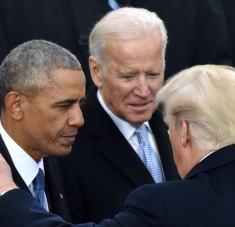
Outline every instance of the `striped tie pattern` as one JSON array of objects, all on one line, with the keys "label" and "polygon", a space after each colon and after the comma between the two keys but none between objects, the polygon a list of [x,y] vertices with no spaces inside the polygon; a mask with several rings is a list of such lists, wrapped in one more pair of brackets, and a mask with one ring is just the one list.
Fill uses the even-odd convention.
[{"label": "striped tie pattern", "polygon": [[136,129],[135,134],[136,134],[139,146],[138,147],[138,154],[140,158],[145,165],[146,167],[149,171],[153,178],[156,183],[162,182],[166,179],[164,179],[164,175],[162,169],[162,167],[159,154],[157,153],[159,152],[155,152],[149,142],[147,134],[147,126],[143,124],[141,126]]}]

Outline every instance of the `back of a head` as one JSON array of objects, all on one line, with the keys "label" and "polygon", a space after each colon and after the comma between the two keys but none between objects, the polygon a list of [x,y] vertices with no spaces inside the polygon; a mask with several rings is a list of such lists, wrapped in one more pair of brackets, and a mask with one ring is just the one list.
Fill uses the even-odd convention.
[{"label": "back of a head", "polygon": [[17,91],[21,92],[25,94],[33,95],[40,89],[46,86],[49,86],[53,81],[53,75],[52,71],[58,69],[62,69],[81,70],[81,66],[78,60],[74,55],[64,48],[54,43],[43,40],[33,40],[22,44],[18,46],[9,53],[3,61],[0,67],[0,106],[2,110],[4,107],[4,98],[8,92],[13,91]]},{"label": "back of a head", "polygon": [[163,88],[157,93],[157,99],[164,104],[166,113],[173,119],[171,127],[176,127],[177,123],[183,120],[189,122],[191,133],[198,147],[207,150],[214,150],[227,145],[232,144],[235,142],[235,91],[235,69],[227,66],[209,65],[198,65],[182,71],[177,74],[169,80]]},{"label": "back of a head", "polygon": [[162,42],[163,56],[165,56],[165,52],[167,41],[167,34],[166,29],[162,20],[158,17],[156,13],[140,8],[127,7],[123,7],[116,10],[112,11],[107,14],[99,21],[95,25],[90,34],[89,40],[89,44],[90,54],[98,59],[103,59],[105,55],[105,47],[106,43],[109,38],[121,39],[124,40],[133,39],[147,35],[157,32],[161,37]]}]

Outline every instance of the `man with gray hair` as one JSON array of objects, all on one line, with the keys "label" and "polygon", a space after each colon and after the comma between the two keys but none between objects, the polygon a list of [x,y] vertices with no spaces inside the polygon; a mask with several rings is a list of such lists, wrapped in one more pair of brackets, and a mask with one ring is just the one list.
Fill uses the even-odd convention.
[{"label": "man with gray hair", "polygon": [[83,110],[85,124],[79,131],[79,135],[73,146],[73,152],[62,161],[63,176],[65,191],[74,222],[100,221],[105,218],[111,217],[120,210],[128,194],[139,185],[170,180],[177,178],[177,172],[173,163],[171,149],[165,127],[160,114],[156,109],[155,95],[161,87],[164,79],[165,55],[167,40],[167,34],[162,20],[154,13],[144,9],[124,7],[106,14],[94,27],[89,37],[90,55],[89,61],[91,76],[96,87],[89,92]]},{"label": "man with gray hair", "polygon": [[[85,96],[85,79],[79,62],[74,55],[67,50],[53,43],[42,40],[34,40],[19,45],[8,54],[0,66],[0,105],[1,111],[0,134],[0,151],[11,167],[14,179],[18,186],[28,192],[47,210],[62,216],[66,219],[70,219],[68,208],[64,196],[64,192],[59,174],[58,164],[56,159],[46,156],[62,156],[70,153],[72,144],[77,133],[77,128],[83,125],[83,117],[80,110],[79,101]],[[0,226],[5,226],[1,219]]]}]

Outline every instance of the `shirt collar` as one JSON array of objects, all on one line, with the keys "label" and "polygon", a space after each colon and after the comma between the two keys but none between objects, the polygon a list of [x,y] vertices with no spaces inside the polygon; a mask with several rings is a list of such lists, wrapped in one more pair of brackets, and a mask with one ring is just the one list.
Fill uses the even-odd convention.
[{"label": "shirt collar", "polygon": [[203,161],[205,159],[213,153],[216,151],[214,150],[212,151],[207,154],[202,158],[198,161],[200,162]]},{"label": "shirt collar", "polygon": [[25,151],[15,142],[5,130],[0,121],[0,133],[5,144],[7,148],[13,162],[18,172],[28,187],[30,185],[37,174],[40,168],[44,171],[43,159],[42,159],[38,162],[37,162]]},{"label": "shirt collar", "polygon": [[[127,140],[129,141],[129,140],[133,135],[136,129],[136,127],[135,127],[128,122],[120,118],[111,111],[104,101],[102,96],[101,95],[99,91],[97,91],[97,96],[98,100],[105,111],[110,117],[114,122],[115,124]],[[151,131],[150,128],[148,121],[143,123],[147,126],[149,132]]]}]

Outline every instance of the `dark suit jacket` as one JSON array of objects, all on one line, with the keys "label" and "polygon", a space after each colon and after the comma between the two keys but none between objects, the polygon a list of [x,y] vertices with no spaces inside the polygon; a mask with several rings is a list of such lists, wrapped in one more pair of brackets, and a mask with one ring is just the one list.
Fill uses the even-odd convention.
[{"label": "dark suit jacket", "polygon": [[[70,217],[68,208],[66,202],[64,198],[64,193],[60,177],[57,161],[55,158],[50,157],[48,158],[44,158],[45,177],[46,187],[46,193],[47,195],[49,208],[50,212],[52,212],[61,216],[66,220],[70,220]],[[0,137],[0,152],[6,160],[10,166],[12,171],[13,178],[15,182],[20,188],[25,190],[26,191],[31,194],[31,193],[27,186],[20,175],[15,167],[7,149],[3,140],[1,136]],[[0,226],[2,226],[1,223],[1,219],[0,222]],[[10,202],[14,204],[14,201]]]},{"label": "dark suit jacket", "polygon": [[[44,227],[55,226],[66,227],[64,226],[79,227],[159,227],[165,226],[189,227],[229,227],[235,226],[235,217],[234,213],[235,207],[235,183],[234,179],[235,173],[235,145],[230,145],[212,154],[203,160],[191,170],[184,180],[173,181],[160,184],[145,185],[133,191],[127,199],[123,209],[111,220],[105,220],[98,225],[93,224],[75,225],[69,224],[58,218],[47,213],[38,206],[31,197],[19,190],[13,190],[0,198],[0,220],[12,227],[17,226]],[[11,219],[7,223],[9,216],[17,217],[17,225],[14,225],[16,221]],[[8,202],[14,200],[18,202],[16,206],[13,206]]]},{"label": "dark suit jacket", "polygon": [[[70,155],[64,158],[61,162],[61,167],[63,174],[63,178],[66,196],[73,220],[77,222],[100,221],[105,218],[111,217],[120,210],[127,196],[132,190],[141,185],[154,182],[148,171],[136,153],[108,115],[99,103],[96,96],[96,88],[88,96],[85,106],[83,108],[85,123],[84,127],[78,130],[78,137],[73,146],[73,149]],[[167,181],[177,178],[177,172],[172,158],[171,147],[168,138],[167,131],[159,113],[156,112],[150,122],[151,127],[157,143]]]},{"label": "dark suit jacket", "polygon": [[227,27],[228,33],[228,37],[230,49],[232,57],[233,66],[235,66],[235,41],[234,43],[235,37],[235,16],[234,12],[235,6],[235,1],[233,0],[222,0],[224,8],[224,12],[226,20]]},{"label": "dark suit jacket", "polygon": [[36,39],[43,39],[54,42],[66,48],[76,55],[83,67],[86,77],[86,82],[87,88],[91,86],[92,83],[88,66],[88,38],[91,28],[98,19],[110,10],[107,0],[100,0],[98,1],[90,0],[34,0],[0,0],[0,63],[6,55],[11,49],[20,44],[29,40]]}]

